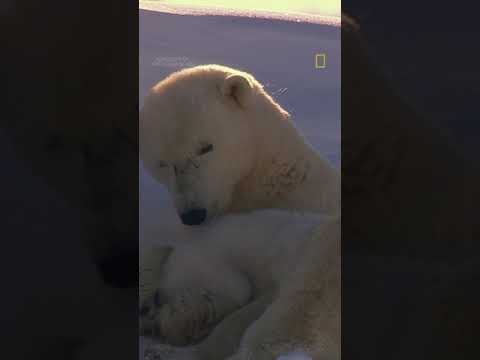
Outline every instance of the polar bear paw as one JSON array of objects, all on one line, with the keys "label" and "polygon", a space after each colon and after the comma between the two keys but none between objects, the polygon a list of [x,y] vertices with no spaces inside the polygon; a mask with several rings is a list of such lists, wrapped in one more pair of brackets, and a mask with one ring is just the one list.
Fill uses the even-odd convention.
[{"label": "polar bear paw", "polygon": [[216,322],[216,315],[213,295],[209,291],[188,289],[178,291],[172,296],[164,296],[165,292],[158,288],[150,298],[145,301],[140,310],[140,331],[142,335],[152,336],[160,339],[168,344],[176,346],[184,346],[196,344],[210,333]]}]

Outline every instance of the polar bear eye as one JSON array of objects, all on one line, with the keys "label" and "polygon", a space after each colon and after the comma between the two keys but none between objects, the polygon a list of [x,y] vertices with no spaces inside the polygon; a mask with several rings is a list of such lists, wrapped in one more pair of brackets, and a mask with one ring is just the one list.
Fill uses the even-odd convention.
[{"label": "polar bear eye", "polygon": [[203,145],[197,153],[200,156],[210,152],[213,150],[213,144],[205,144],[207,145]]}]

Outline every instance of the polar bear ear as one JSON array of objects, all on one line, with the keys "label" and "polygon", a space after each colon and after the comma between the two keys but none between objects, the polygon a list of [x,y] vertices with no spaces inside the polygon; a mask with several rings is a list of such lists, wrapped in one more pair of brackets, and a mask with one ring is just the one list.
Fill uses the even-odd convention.
[{"label": "polar bear ear", "polygon": [[246,77],[240,74],[230,74],[224,81],[221,87],[221,91],[222,95],[233,100],[239,106],[243,108],[248,107],[249,102],[251,98],[252,92],[253,87],[251,81]]}]

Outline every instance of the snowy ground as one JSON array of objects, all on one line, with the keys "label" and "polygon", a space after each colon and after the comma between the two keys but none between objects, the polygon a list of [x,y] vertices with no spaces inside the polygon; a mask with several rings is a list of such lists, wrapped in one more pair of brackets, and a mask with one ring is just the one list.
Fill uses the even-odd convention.
[{"label": "snowy ground", "polygon": [[[323,18],[308,18],[304,23],[295,15],[296,21],[285,21],[271,18],[267,19],[231,16],[197,16],[166,13],[140,9],[140,54],[139,79],[140,103],[150,87],[173,71],[189,66],[211,63],[216,63],[242,69],[252,73],[265,85],[267,90],[292,114],[297,126],[318,151],[336,166],[340,166],[340,31],[338,26],[326,25]],[[148,176],[140,165],[139,176],[140,190],[139,227],[140,247],[163,242],[175,242],[175,231],[180,225],[165,189]],[[315,53],[327,53],[327,69],[315,69]]]}]

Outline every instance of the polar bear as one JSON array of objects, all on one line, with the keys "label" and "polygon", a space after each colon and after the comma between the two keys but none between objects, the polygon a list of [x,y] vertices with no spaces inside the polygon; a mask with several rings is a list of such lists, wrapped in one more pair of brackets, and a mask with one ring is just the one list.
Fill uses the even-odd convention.
[{"label": "polar bear", "polygon": [[140,298],[140,331],[177,347],[170,348],[162,346],[150,348],[150,358],[167,359],[211,360],[231,358],[237,360],[274,360],[288,354],[305,354],[307,359],[340,359],[340,221],[328,215],[310,213],[298,214],[280,210],[260,210],[250,214],[227,215],[215,221],[211,226],[195,228],[195,239],[185,239],[173,248],[163,247],[143,255]]},{"label": "polar bear", "polygon": [[[206,65],[183,70],[173,74],[151,89],[140,115],[140,153],[146,169],[170,191],[183,225],[199,225],[209,222],[211,226],[190,228],[188,237],[195,237],[195,242],[174,250],[163,248],[142,258],[140,302],[141,331],[162,337],[169,344],[183,346],[199,343],[193,348],[171,350],[160,358],[185,359],[223,359],[230,355],[235,359],[274,359],[289,353],[305,352],[314,359],[340,359],[340,234],[338,213],[340,209],[340,181],[338,172],[325,160],[316,153],[294,126],[289,114],[266,93],[260,83],[251,74],[219,65]],[[319,226],[319,218],[297,234],[303,223],[290,212],[296,210],[315,212],[317,217],[330,217],[328,221]],[[288,211],[257,212],[217,219],[222,215],[269,208],[283,209]]]},{"label": "polar bear", "polygon": [[264,208],[276,208],[319,211],[331,214],[338,212],[340,205],[340,186],[339,173],[325,160],[317,154],[295,127],[289,114],[267,94],[260,83],[251,74],[219,65],[204,65],[182,70],[171,75],[153,87],[147,96],[140,114],[140,154],[144,164],[149,173],[168,188],[173,197],[177,211],[183,223],[187,225],[200,225],[224,213],[241,212]]}]

